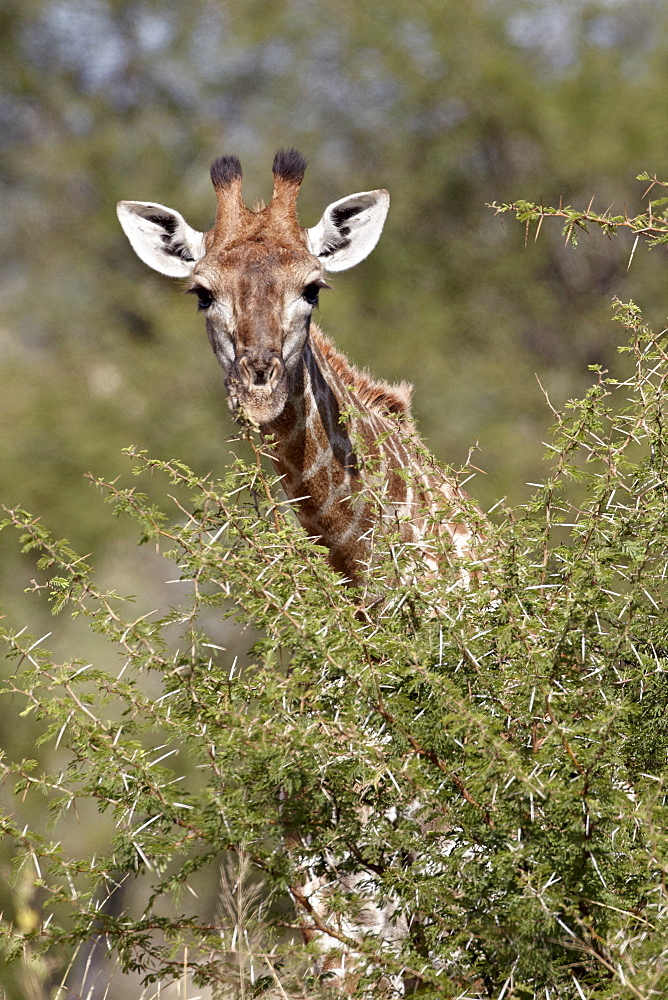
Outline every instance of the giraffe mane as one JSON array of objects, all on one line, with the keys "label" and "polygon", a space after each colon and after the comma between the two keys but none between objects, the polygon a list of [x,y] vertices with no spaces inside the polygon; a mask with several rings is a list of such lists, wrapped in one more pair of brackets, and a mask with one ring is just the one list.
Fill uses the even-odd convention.
[{"label": "giraffe mane", "polygon": [[368,373],[357,368],[337,349],[329,338],[316,326],[311,326],[311,338],[330,366],[347,386],[351,387],[362,403],[383,416],[393,414],[406,421],[411,420],[411,400],[413,388],[407,381],[394,384],[374,378]]}]

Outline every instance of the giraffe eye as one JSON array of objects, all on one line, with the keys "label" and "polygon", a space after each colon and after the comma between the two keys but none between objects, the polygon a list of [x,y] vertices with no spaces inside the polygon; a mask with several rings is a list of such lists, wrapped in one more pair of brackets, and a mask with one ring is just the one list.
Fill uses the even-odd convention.
[{"label": "giraffe eye", "polygon": [[206,310],[211,306],[214,300],[213,296],[209,290],[201,286],[197,286],[189,290],[189,292],[197,297],[198,305],[198,310]]},{"label": "giraffe eye", "polygon": [[302,296],[310,305],[314,306],[318,304],[318,298],[321,285],[314,283],[309,284],[303,289]]}]

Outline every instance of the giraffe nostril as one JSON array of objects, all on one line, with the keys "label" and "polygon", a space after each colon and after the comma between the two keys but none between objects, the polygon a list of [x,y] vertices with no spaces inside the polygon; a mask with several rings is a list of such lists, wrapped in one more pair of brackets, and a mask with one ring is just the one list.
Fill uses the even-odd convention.
[{"label": "giraffe nostril", "polygon": [[273,384],[279,381],[284,370],[283,362],[278,357],[274,357],[267,373],[267,380]]},{"label": "giraffe nostril", "polygon": [[237,369],[247,389],[266,386],[273,389],[281,377],[283,370],[283,364],[280,358],[271,355],[267,357],[252,357],[244,356],[240,358]]}]

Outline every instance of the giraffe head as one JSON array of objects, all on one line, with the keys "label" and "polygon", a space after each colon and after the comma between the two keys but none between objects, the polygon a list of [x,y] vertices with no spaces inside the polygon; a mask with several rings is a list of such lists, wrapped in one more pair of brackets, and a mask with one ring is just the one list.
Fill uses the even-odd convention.
[{"label": "giraffe head", "polygon": [[234,415],[243,413],[261,426],[279,417],[288,398],[291,372],[296,369],[307,341],[312,313],[321,288],[326,287],[325,272],[348,269],[362,260],[376,247],[389,206],[389,193],[384,190],[356,193],[329,205],[318,224],[310,230],[300,227],[295,203],[307,163],[296,150],[280,150],[273,162],[274,189],[270,204],[251,212],[244,204],[241,191],[242,173],[238,158],[229,156],[215,160],[210,171],[218,202],[214,227],[204,234],[192,229],[178,212],[153,202],[120,201],[117,210],[121,225],[140,259],[162,274],[190,280],[188,289],[197,299],[199,310],[205,314],[208,337],[217,358],[225,371],[230,406]]}]

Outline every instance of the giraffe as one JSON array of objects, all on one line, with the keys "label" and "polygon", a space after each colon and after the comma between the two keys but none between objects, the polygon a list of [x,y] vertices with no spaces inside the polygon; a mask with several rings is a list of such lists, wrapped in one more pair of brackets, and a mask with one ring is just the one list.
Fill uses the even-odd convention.
[{"label": "giraffe", "polygon": [[[124,201],[118,205],[119,221],[140,259],[167,276],[186,278],[204,316],[211,346],[226,375],[227,400],[235,417],[252,420],[270,445],[270,455],[288,499],[296,500],[296,513],[306,532],[328,548],[329,563],[353,585],[361,584],[373,555],[373,536],[380,527],[395,528],[402,540],[419,546],[429,569],[440,569],[432,553],[434,537],[444,536],[454,562],[474,556],[475,534],[467,524],[468,500],[455,481],[444,477],[418,437],[410,412],[411,388],[407,383],[391,385],[355,368],[311,320],[322,289],[328,288],[325,273],[346,270],[363,260],[377,245],[389,207],[389,193],[383,190],[356,193],[330,204],[314,229],[300,227],[295,204],[307,162],[296,150],[279,150],[273,162],[274,191],[269,205],[252,212],[242,202],[240,161],[231,155],[213,161],[211,175],[217,199],[215,225],[207,234],[193,231],[178,212],[155,203]],[[382,509],[363,494],[372,480]]]},{"label": "giraffe", "polygon": [[[410,415],[411,387],[406,383],[391,385],[355,368],[311,320],[328,272],[346,271],[367,257],[379,239],[389,207],[389,193],[383,189],[356,193],[329,204],[315,228],[300,227],[295,204],[307,163],[296,150],[279,150],[273,161],[273,194],[269,204],[249,211],[242,198],[242,169],[236,156],[215,159],[210,169],[217,202],[214,227],[205,234],[192,229],[179,213],[156,202],[121,201],[117,208],[119,220],[134,250],[147,265],[168,276],[185,279],[205,318],[209,342],[225,373],[229,405],[235,418],[257,424],[288,499],[295,500],[296,513],[306,532],[326,546],[330,563],[353,587],[362,584],[372,568],[376,535],[386,529],[416,548],[428,575],[449,572],[456,584],[467,585],[476,575],[466,566],[475,560],[480,537],[470,518],[481,519],[454,478],[447,478],[424,447]],[[323,940],[329,915],[327,905],[328,885],[354,893],[363,882],[355,875],[339,878],[333,858],[331,880],[305,869],[302,884],[291,889],[306,940],[315,939],[324,955],[319,968],[344,978],[355,958]],[[338,924],[339,934],[374,933],[390,946],[408,933],[407,924],[392,902],[377,907],[370,892],[355,920]],[[299,850],[299,832],[291,831],[286,838],[293,853]]]}]

